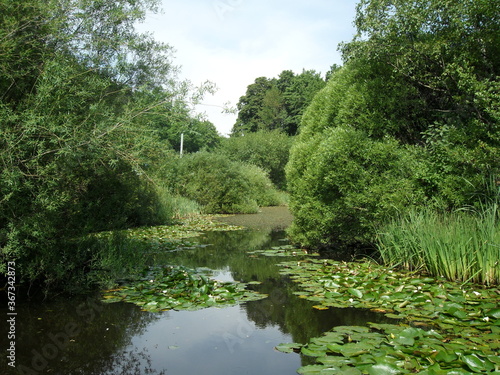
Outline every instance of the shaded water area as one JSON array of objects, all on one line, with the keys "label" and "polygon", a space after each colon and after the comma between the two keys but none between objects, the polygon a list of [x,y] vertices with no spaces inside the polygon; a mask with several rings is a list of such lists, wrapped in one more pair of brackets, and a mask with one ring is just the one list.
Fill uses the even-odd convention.
[{"label": "shaded water area", "polygon": [[[283,354],[273,349],[281,343],[307,343],[309,339],[340,325],[364,325],[368,321],[379,322],[388,320],[382,316],[368,311],[352,309],[332,309],[321,311],[312,308],[313,303],[297,297],[294,293],[299,288],[287,277],[279,274],[278,264],[284,258],[252,256],[246,252],[287,244],[283,228],[290,218],[286,212],[276,210],[270,213],[282,218],[276,222],[269,220],[266,224],[256,216],[246,219],[255,221],[254,229],[226,232],[210,232],[197,239],[199,245],[166,253],[160,261],[165,264],[211,268],[214,272],[214,278],[221,281],[262,282],[248,287],[270,296],[265,299],[225,308],[209,308],[197,311],[168,311],[157,313],[143,312],[137,306],[126,303],[101,303],[99,295],[84,298],[64,299],[35,304],[18,304],[16,320],[16,363],[19,369],[15,372],[7,366],[5,353],[8,347],[7,332],[2,330],[0,342],[3,353],[0,362],[0,374],[80,374],[84,375],[155,374],[181,375],[188,374],[295,374],[299,367],[313,362],[310,358],[295,354]],[[0,312],[4,320],[8,312],[3,306]],[[233,223],[236,218],[224,218]]]}]

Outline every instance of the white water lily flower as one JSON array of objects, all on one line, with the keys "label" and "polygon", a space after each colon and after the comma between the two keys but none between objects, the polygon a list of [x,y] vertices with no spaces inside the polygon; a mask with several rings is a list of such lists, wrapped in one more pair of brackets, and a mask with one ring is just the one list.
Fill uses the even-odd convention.
[{"label": "white water lily flower", "polygon": [[481,293],[477,292],[478,291],[473,291],[473,294],[477,296],[481,296]]},{"label": "white water lily flower", "polygon": [[482,319],[482,320],[486,322],[490,322],[488,321],[490,320],[488,316],[487,316]]}]

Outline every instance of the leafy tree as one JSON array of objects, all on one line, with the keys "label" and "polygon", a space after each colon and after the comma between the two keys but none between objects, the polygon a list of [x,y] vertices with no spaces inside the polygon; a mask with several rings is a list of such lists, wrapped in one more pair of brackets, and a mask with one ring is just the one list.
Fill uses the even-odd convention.
[{"label": "leafy tree", "polygon": [[231,160],[223,154],[204,152],[198,152],[183,157],[171,172],[172,174],[169,180],[173,191],[181,195],[189,198],[199,203],[207,213],[256,213],[259,206],[269,206],[281,204],[280,197],[264,171],[257,166]]},{"label": "leafy tree", "polygon": [[263,130],[257,132],[249,133],[242,137],[236,137],[224,138],[221,143],[216,152],[226,155],[229,159],[255,165],[264,170],[276,187],[283,190],[286,189],[285,166],[288,162],[290,149],[293,142],[293,138],[277,130],[268,131]]},{"label": "leafy tree", "polygon": [[[75,279],[89,277],[92,259],[98,258],[97,249],[79,245],[77,239],[91,232],[166,221],[168,216],[158,216],[161,211],[154,186],[145,172],[149,165],[164,154],[165,149],[152,125],[155,110],[172,100],[182,101],[186,93],[176,81],[175,71],[170,62],[172,49],[134,31],[134,24],[144,18],[146,10],[155,10],[155,2],[121,0],[117,2],[62,0],[12,2],[0,0],[0,48],[2,52],[0,63],[0,196],[0,242],[2,260],[15,260],[21,281],[42,282],[48,287],[88,281]],[[1,261],[0,272],[5,272],[5,262]]]},{"label": "leafy tree", "polygon": [[[419,109],[428,121],[452,126],[460,131],[464,130],[466,140],[474,140],[470,131],[475,132],[479,130],[476,126],[470,127],[471,122],[480,123],[486,132],[491,131],[495,121],[482,99],[493,87],[498,87],[498,74],[500,66],[499,29],[498,0],[488,2],[465,0],[451,3],[443,0],[430,0],[417,4],[401,1],[363,1],[359,2],[356,20],[358,35],[354,42],[344,45],[344,55],[346,60],[363,58],[369,63],[387,64],[393,72],[392,77],[405,82],[415,88],[424,105]],[[487,134],[483,133],[474,136],[483,136]]]},{"label": "leafy tree", "polygon": [[[392,214],[395,207],[404,212],[405,207],[421,204],[434,205],[448,209],[474,204],[488,194],[484,184],[499,173],[499,70],[499,28],[498,1],[467,0],[452,2],[444,0],[428,0],[421,2],[409,2],[401,0],[363,0],[358,4],[356,22],[358,33],[353,41],[342,46],[345,65],[331,73],[326,88],[318,93],[304,116],[300,135],[292,151],[287,177],[290,185],[291,203],[296,219],[292,232],[299,241],[310,244],[331,242],[340,239],[344,242],[373,241],[373,227]],[[371,151],[390,143],[395,163],[389,163],[385,152]],[[346,215],[357,207],[362,209],[357,216],[351,214],[352,227],[343,226]],[[397,183],[396,175],[403,180],[402,190],[394,196],[392,186]],[[349,144],[357,144],[365,155],[353,154]],[[336,150],[332,159],[325,141]],[[370,179],[364,179],[361,171],[369,171]],[[329,186],[328,194],[320,189],[321,185]],[[378,204],[370,200],[377,196]],[[352,169],[362,174],[351,174]],[[336,176],[337,182],[327,176]]]},{"label": "leafy tree", "polygon": [[331,69],[327,72],[325,77],[327,82],[333,75],[333,74],[341,68],[341,66],[337,64],[333,64],[330,68]]},{"label": "leafy tree", "polygon": [[232,130],[232,135],[240,135],[261,130],[271,130],[278,129],[289,135],[296,135],[302,114],[316,93],[325,86],[325,82],[317,72],[304,70],[301,74],[295,75],[291,70],[285,70],[276,78],[269,79],[264,77],[257,78],[254,83],[248,86],[245,96],[241,97],[237,106],[239,111],[237,120]]},{"label": "leafy tree", "polygon": [[261,111],[263,101],[266,94],[274,85],[274,81],[264,77],[260,77],[255,80],[255,82],[247,87],[247,91],[245,95],[241,97],[237,105],[238,113],[238,117],[232,131],[232,135],[240,135],[249,132],[254,132],[261,129],[259,112]]},{"label": "leafy tree", "polygon": [[259,123],[259,130],[266,130],[283,129],[286,115],[284,105],[284,100],[283,95],[274,84],[265,94],[262,101],[262,106],[258,113]]},{"label": "leafy tree", "polygon": [[411,154],[400,148],[398,142],[389,138],[378,140],[369,137],[365,132],[346,126],[339,126],[315,135],[306,142],[297,142],[293,148],[290,162],[287,168],[287,175],[291,197],[290,206],[295,218],[289,232],[294,240],[305,246],[324,247],[330,246],[341,247],[369,243],[373,237],[375,229],[392,215],[422,201],[423,195],[415,182],[412,173],[416,163]]},{"label": "leafy tree", "polygon": [[409,88],[398,96],[390,94],[395,103],[400,102],[399,117],[404,111],[414,114],[402,122],[406,124],[406,131],[400,125],[395,135],[403,142],[418,143],[425,147],[429,163],[428,170],[434,171],[432,181],[425,175],[425,183],[432,186],[432,195],[441,195],[450,207],[471,204],[477,199],[477,192],[485,187],[480,182],[490,175],[498,174],[499,150],[498,92],[500,71],[500,17],[497,11],[500,1],[465,0],[454,2],[439,0],[429,0],[418,4],[401,1],[360,1],[356,21],[358,35],[353,42],[344,46],[345,61],[363,61],[368,65],[384,65],[390,68],[381,77],[392,84],[396,82]]},{"label": "leafy tree", "polygon": [[210,121],[187,117],[185,122],[179,122],[171,123],[164,127],[160,132],[164,138],[164,135],[176,151],[180,150],[180,144],[181,134],[184,134],[183,139],[183,150],[187,153],[199,151],[203,149],[210,150],[216,147],[219,143],[221,138],[214,125]]},{"label": "leafy tree", "polygon": [[284,87],[283,94],[286,114],[286,118],[282,127],[285,132],[290,135],[295,135],[298,131],[303,113],[318,91],[322,89],[325,85],[325,81],[321,78],[320,74],[312,70],[303,70],[302,74],[295,75],[288,86]]}]

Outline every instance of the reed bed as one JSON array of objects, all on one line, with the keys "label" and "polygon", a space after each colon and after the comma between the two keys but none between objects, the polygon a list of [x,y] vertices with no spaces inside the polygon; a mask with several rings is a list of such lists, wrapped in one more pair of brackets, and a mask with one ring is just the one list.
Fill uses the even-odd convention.
[{"label": "reed bed", "polygon": [[453,212],[441,213],[428,209],[413,211],[390,222],[378,233],[377,244],[382,261],[387,265],[426,272],[435,276],[443,276],[450,280],[465,282],[475,282],[490,285],[500,285],[500,242],[499,207],[496,203],[478,210],[458,210]]}]

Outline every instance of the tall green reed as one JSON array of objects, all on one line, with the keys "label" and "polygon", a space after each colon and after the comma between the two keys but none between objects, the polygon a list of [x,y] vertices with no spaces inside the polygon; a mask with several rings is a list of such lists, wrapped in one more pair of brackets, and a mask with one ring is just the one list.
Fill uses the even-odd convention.
[{"label": "tall green reed", "polygon": [[448,279],[464,282],[470,281],[491,285],[500,283],[500,244],[499,207],[497,202],[477,209],[459,210],[452,212],[439,212],[427,208],[411,212],[393,220],[378,232],[377,246],[382,260],[387,265],[402,267],[407,269],[424,271],[435,276],[442,276]]}]

